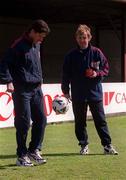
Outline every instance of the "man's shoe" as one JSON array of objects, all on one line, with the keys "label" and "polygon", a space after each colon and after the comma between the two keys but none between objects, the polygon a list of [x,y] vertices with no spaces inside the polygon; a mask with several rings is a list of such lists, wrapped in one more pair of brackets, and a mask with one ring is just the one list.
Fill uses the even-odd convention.
[{"label": "man's shoe", "polygon": [[81,153],[81,155],[85,155],[89,154],[89,152],[88,145],[84,146],[85,145],[81,145],[80,155]]},{"label": "man's shoe", "polygon": [[38,149],[33,152],[28,152],[28,156],[30,160],[36,162],[38,164],[42,164],[46,163],[46,159],[43,158],[40,154],[39,150]]},{"label": "man's shoe", "polygon": [[114,149],[112,145],[111,144],[109,145],[104,146],[104,154],[105,154],[108,155],[106,154],[111,155],[118,155],[118,152]]},{"label": "man's shoe", "polygon": [[17,158],[16,165],[19,166],[27,166],[28,167],[33,166],[32,162],[30,160],[27,155],[23,155],[23,156]]}]

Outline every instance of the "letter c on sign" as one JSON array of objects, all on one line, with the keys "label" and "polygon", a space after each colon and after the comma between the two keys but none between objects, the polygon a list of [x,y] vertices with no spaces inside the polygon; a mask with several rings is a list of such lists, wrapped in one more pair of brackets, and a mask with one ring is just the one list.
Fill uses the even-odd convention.
[{"label": "letter c on sign", "polygon": [[52,99],[50,95],[45,95],[44,97],[45,111],[45,112],[48,117],[51,113],[52,111]]},{"label": "letter c on sign", "polygon": [[[0,98],[5,95],[6,96],[8,96],[7,102],[5,102],[5,106],[7,106],[12,99],[12,98],[8,93],[4,92],[0,92]],[[0,114],[0,121],[5,121],[9,119],[12,113],[7,117],[2,116],[2,114]]]}]

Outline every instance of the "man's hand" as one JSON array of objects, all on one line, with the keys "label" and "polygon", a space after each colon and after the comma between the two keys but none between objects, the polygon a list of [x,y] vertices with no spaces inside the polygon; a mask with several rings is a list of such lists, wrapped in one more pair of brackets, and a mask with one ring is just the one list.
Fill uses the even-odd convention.
[{"label": "man's hand", "polygon": [[14,92],[14,88],[13,83],[8,83],[7,86],[7,90],[6,91],[10,93]]},{"label": "man's hand", "polygon": [[94,69],[88,68],[90,69],[86,69],[85,74],[86,77],[91,78],[95,78],[97,75],[96,71],[92,70]]},{"label": "man's hand", "polygon": [[92,78],[95,78],[97,75],[96,71],[93,71],[92,75],[88,77]]}]

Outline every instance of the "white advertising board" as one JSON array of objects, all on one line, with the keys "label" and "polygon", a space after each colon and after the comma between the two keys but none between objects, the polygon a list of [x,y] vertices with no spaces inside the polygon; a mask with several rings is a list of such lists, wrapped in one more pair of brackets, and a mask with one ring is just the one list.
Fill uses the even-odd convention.
[{"label": "white advertising board", "polygon": [[[126,83],[103,83],[103,100],[105,112],[107,114],[117,113],[126,112]],[[72,105],[70,102],[68,112],[64,115],[56,115],[52,108],[52,101],[56,95],[62,95],[61,86],[60,84],[43,84],[42,87],[43,92],[44,96],[45,109],[47,117],[47,122],[49,123],[53,122],[68,121],[73,121],[74,119],[73,113],[72,110]],[[13,127],[14,125],[14,110],[13,103],[12,99],[11,94],[6,92],[6,85],[0,85],[0,128],[5,127]],[[88,112],[87,116],[91,115],[89,111]]]}]

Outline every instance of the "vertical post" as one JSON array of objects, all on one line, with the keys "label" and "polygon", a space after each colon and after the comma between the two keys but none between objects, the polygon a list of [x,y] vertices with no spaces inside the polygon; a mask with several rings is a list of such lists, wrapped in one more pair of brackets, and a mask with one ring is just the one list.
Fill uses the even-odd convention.
[{"label": "vertical post", "polygon": [[95,44],[98,48],[99,46],[99,27],[95,26]]},{"label": "vertical post", "polygon": [[121,61],[122,67],[121,65],[122,69],[122,81],[125,82],[126,82],[126,14],[124,14],[122,18],[122,29],[121,27],[122,31],[122,33],[121,33],[122,35],[121,40],[122,38],[121,43]]}]

